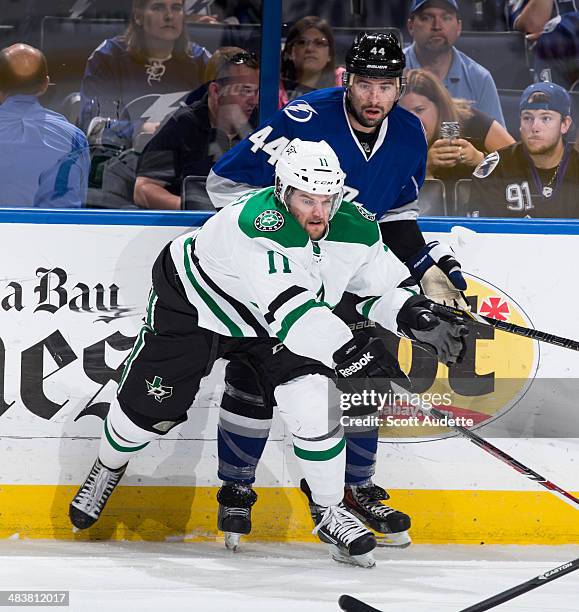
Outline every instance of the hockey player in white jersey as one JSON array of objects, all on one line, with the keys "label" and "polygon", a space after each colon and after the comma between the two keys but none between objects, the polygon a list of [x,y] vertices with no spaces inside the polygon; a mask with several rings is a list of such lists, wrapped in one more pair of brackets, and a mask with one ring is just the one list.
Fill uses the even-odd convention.
[{"label": "hockey player in white jersey", "polygon": [[[251,135],[220,158],[207,179],[208,193],[217,208],[246,192],[274,184],[276,162],[287,143],[294,138],[327,141],[336,153],[346,174],[345,199],[361,205],[378,219],[383,241],[421,284],[426,295],[434,300],[451,303],[462,300],[459,289],[467,287],[450,247],[435,242],[426,243],[418,225],[418,192],[423,183],[426,169],[427,145],[424,130],[418,118],[397,105],[404,81],[405,56],[398,41],[392,34],[365,33],[356,38],[346,56],[346,70],[343,87],[318,90],[302,96],[275,113]],[[258,497],[252,489],[258,463],[266,444],[273,408],[264,399],[251,372],[238,361],[232,360],[227,365],[218,429],[218,476],[224,483],[218,494],[219,507],[218,528],[226,533],[226,543],[251,531],[250,508]],[[396,508],[396,500],[388,501],[389,494],[374,482],[378,444],[378,428],[369,426],[364,430],[346,431],[346,504],[367,525],[380,534],[379,545],[403,547],[410,543],[411,518]],[[334,312],[354,329],[370,325],[356,310],[357,296],[347,293]],[[368,328],[369,333],[386,336],[384,331],[373,326]],[[360,418],[371,414],[367,408],[358,408]]]},{"label": "hockey player in white jersey", "polygon": [[372,566],[375,537],[344,505],[345,442],[338,404],[330,401],[328,390],[334,379],[367,378],[392,378],[401,372],[379,339],[360,334],[354,336],[348,326],[331,312],[346,290],[363,297],[359,310],[388,329],[426,343],[442,362],[450,365],[460,359],[465,347],[463,326],[438,319],[429,309],[429,299],[397,286],[405,274],[400,264],[382,243],[377,223],[363,209],[342,200],[344,176],[334,151],[324,142],[306,142],[296,139],[288,144],[277,166],[275,187],[261,189],[222,209],[199,230],[177,237],[163,250],[153,267],[153,282],[145,322],[126,364],[116,399],[106,417],[98,458],[70,505],[70,521],[81,530],[95,523],[134,453],[184,420],[202,379],[218,358],[241,358],[257,376],[265,396],[276,405],[292,436],[296,458],[310,487],[317,522],[315,531],[323,542],[328,542],[333,559],[366,567]]}]

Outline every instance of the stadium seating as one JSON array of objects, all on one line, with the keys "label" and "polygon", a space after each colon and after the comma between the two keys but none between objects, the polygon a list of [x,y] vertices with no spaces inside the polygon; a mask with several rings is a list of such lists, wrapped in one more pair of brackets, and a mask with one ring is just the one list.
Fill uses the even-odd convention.
[{"label": "stadium seating", "polygon": [[526,42],[523,34],[518,32],[486,32],[464,31],[455,43],[455,47],[489,70],[493,77],[497,88],[510,89],[523,89],[532,82],[532,75],[530,71],[528,62]]},{"label": "stadium seating", "polygon": [[505,121],[506,128],[515,140],[519,140],[519,103],[522,90],[506,89],[499,89],[498,92],[501,105]]},{"label": "stadium seating", "polygon": [[[336,66],[343,65],[345,61],[345,56],[347,51],[350,47],[354,39],[360,32],[358,28],[336,27],[333,30],[335,41],[335,60]],[[372,28],[372,32],[393,33],[402,45],[402,34],[399,29],[391,27],[378,27]]]},{"label": "stadium seating", "polygon": [[214,211],[215,209],[206,191],[206,176],[192,176],[186,176],[182,183],[181,206],[182,210]]},{"label": "stadium seating", "polygon": [[95,48],[107,38],[111,38],[123,32],[127,23],[123,20],[109,20],[75,19],[52,17],[46,17],[42,20],[41,31],[41,49],[46,55],[52,84],[42,102],[49,107],[59,111],[63,100],[71,93],[80,90],[80,85],[85,69],[87,59]]},{"label": "stadium seating", "polygon": [[11,25],[0,25],[0,48],[3,48],[9,45],[14,41],[14,37],[16,30],[15,26]]},{"label": "stadium seating", "polygon": [[455,215],[461,217],[466,217],[470,216],[469,202],[472,183],[472,179],[459,179],[455,185]]},{"label": "stadium seating", "polygon": [[260,50],[261,25],[246,24],[234,25],[222,25],[199,23],[187,23],[187,31],[189,40],[205,47],[212,53],[220,47],[227,46],[237,46],[252,52],[259,56]]},{"label": "stadium seating", "polygon": [[419,193],[418,204],[419,202],[419,216],[447,216],[446,190],[444,182],[438,179],[430,178],[426,179]]}]

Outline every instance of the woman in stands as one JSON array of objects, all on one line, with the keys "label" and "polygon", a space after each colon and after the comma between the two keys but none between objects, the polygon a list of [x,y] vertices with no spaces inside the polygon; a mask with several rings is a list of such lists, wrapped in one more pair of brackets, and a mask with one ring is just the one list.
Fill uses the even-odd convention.
[{"label": "woman in stands", "polygon": [[333,31],[326,21],[315,16],[306,16],[295,23],[289,31],[282,54],[281,63],[280,106],[308,92],[318,89],[341,85],[341,76],[344,68],[335,68],[335,48]]},{"label": "woman in stands", "polygon": [[[204,71],[209,55],[206,49],[188,41],[186,32],[183,0],[133,0],[130,23],[124,34],[104,41],[93,53],[88,60],[81,87],[82,104],[81,111],[81,125],[86,131],[93,116],[124,120],[123,111],[130,102],[148,94],[169,94],[192,91],[204,81]],[[144,131],[153,131],[165,115],[175,109],[175,97],[166,97],[165,112],[162,100],[158,100],[153,116],[147,117],[147,111],[156,101],[152,98],[138,114],[148,121],[138,127]],[[135,126],[122,120],[116,125],[123,128],[123,136],[131,136]],[[129,113],[128,118],[135,117]]]},{"label": "woman in stands", "polygon": [[[427,164],[427,176],[443,179],[457,179],[470,177],[474,169],[488,153],[513,144],[515,140],[497,121],[471,106],[469,101],[452,98],[440,80],[430,72],[422,69],[412,69],[405,74],[406,84],[400,105],[420,118],[424,126],[429,146]],[[445,138],[445,131],[452,130],[453,126],[443,126],[447,122],[454,122],[459,131],[459,137]]]}]

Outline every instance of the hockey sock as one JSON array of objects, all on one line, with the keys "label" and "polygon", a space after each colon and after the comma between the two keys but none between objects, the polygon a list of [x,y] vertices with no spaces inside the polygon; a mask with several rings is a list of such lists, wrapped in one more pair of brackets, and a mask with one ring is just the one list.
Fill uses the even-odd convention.
[{"label": "hockey sock", "polygon": [[345,459],[346,455],[345,448],[345,441],[341,427],[340,430],[329,437],[321,439],[303,439],[293,435],[294,451],[303,474],[311,490],[312,498],[315,503],[325,507],[339,504],[343,498]]},{"label": "hockey sock", "polygon": [[375,472],[378,440],[378,427],[367,431],[352,433],[346,435],[346,472],[345,481],[347,485],[359,485],[371,480]]},{"label": "hockey sock", "polygon": [[99,450],[99,459],[107,468],[116,469],[126,464],[135,453],[145,447],[152,440],[158,437],[158,434],[145,430],[133,423],[123,411],[117,399],[112,402],[108,415],[105,419]]},{"label": "hockey sock", "polygon": [[266,408],[261,397],[237,389],[227,384],[222,400],[218,428],[218,476],[221,480],[236,482],[242,484],[252,484],[255,480],[255,471],[266,444],[272,420],[272,411]]}]

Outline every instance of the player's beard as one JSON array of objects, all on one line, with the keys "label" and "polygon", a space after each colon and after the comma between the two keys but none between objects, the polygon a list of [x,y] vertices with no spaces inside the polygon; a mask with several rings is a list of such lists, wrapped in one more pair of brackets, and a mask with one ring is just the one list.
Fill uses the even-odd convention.
[{"label": "player's beard", "polygon": [[323,222],[322,222],[319,227],[319,231],[318,229],[315,230],[315,234],[313,236],[308,230],[308,236],[309,234],[311,240],[317,241],[321,239],[326,235],[328,228],[328,224]]},{"label": "player's beard", "polygon": [[363,107],[361,109],[362,112],[358,112],[354,105],[351,101],[349,94],[346,97],[346,104],[347,112],[352,115],[357,122],[364,127],[369,128],[379,128],[396,103],[393,104],[391,108],[387,112],[383,107],[379,107],[385,111],[383,116],[378,119],[368,119],[364,117],[362,113],[365,108],[373,108],[369,106]]}]

